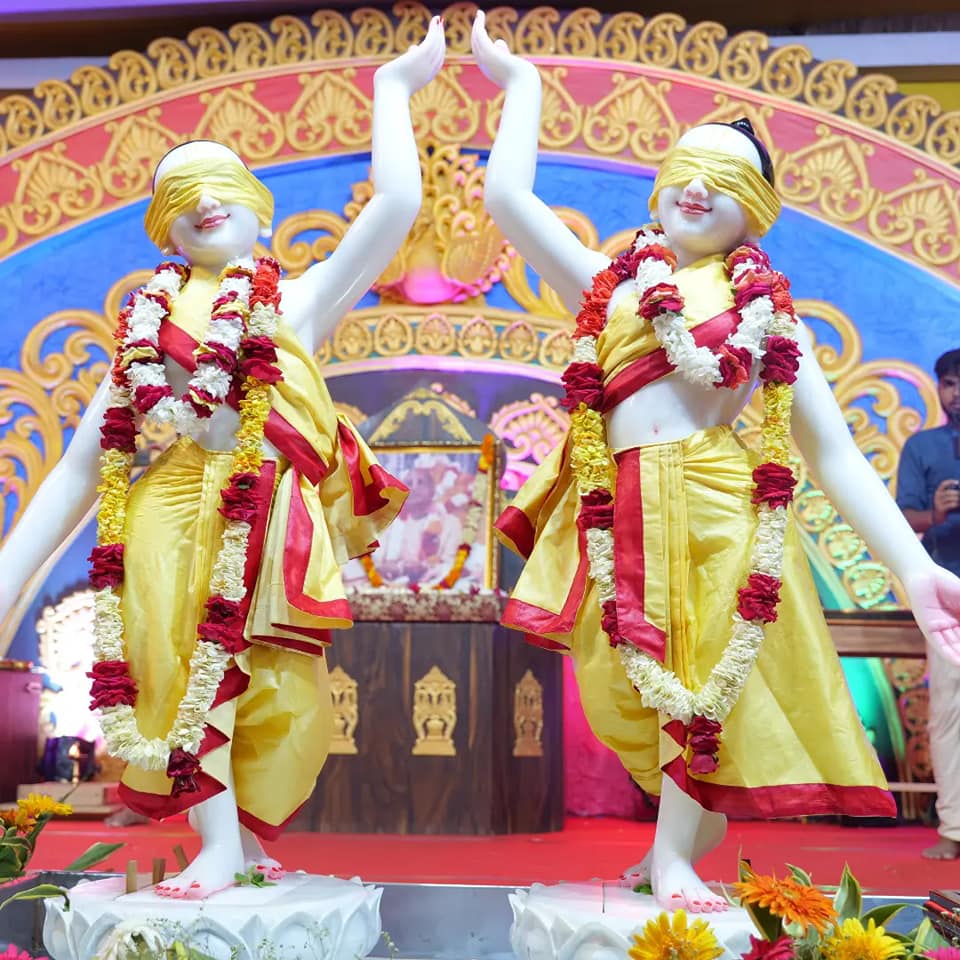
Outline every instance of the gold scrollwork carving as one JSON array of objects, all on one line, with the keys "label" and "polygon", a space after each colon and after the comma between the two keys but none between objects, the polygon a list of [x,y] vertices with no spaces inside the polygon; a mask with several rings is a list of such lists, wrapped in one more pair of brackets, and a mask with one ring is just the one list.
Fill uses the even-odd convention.
[{"label": "gold scrollwork carving", "polygon": [[719,58],[718,72],[721,79],[744,87],[753,86],[762,78],[764,71],[762,52],[766,47],[766,37],[760,33],[748,32],[736,35],[723,45]]},{"label": "gold scrollwork carving", "polygon": [[541,6],[532,9],[523,15],[518,22],[514,36],[514,52],[527,56],[549,56],[557,53],[557,47],[554,27],[560,20],[560,13],[552,7]]},{"label": "gold scrollwork carving", "polygon": [[951,111],[938,119],[932,126],[925,137],[924,144],[925,148],[936,157],[946,163],[954,165],[960,162],[960,111]]},{"label": "gold scrollwork carving", "polygon": [[568,146],[576,140],[581,131],[584,108],[576,102],[562,82],[569,72],[564,66],[551,69],[540,69],[543,82],[543,96],[540,141],[542,145],[551,149],[559,149]]},{"label": "gold scrollwork carving", "polygon": [[929,178],[924,171],[916,171],[916,181],[881,197],[868,211],[868,222],[872,233],[880,239],[893,245],[910,242],[915,253],[923,259],[934,264],[950,264],[960,255],[960,210],[956,190],[952,189],[941,180]]},{"label": "gold scrollwork carving", "polygon": [[122,102],[130,102],[153,95],[159,87],[156,68],[147,57],[135,51],[119,51],[111,56],[108,62],[108,67],[116,73],[118,93]]},{"label": "gold scrollwork carving", "polygon": [[[334,11],[321,10],[313,15],[311,22],[316,29],[316,35],[314,41],[314,57],[319,60],[335,60],[347,56],[352,52],[353,32],[349,23],[342,15]],[[300,49],[298,43],[294,51],[289,41],[284,46],[286,59],[279,62],[298,62],[305,57],[299,55]],[[309,36],[304,29],[307,39],[305,49],[309,49]],[[281,19],[294,21],[293,17]],[[288,32],[292,38],[293,32],[291,28]]]},{"label": "gold scrollwork carving", "polygon": [[329,680],[333,709],[333,732],[329,752],[333,755],[357,755],[358,751],[355,736],[359,721],[358,683],[338,665],[329,672]]},{"label": "gold scrollwork carving", "polygon": [[325,71],[317,75],[300,76],[303,91],[287,115],[285,123],[288,142],[298,151],[315,152],[335,142],[352,147],[365,146],[369,143],[372,121],[372,101],[361,92],[353,82],[356,72],[352,67],[338,71]]},{"label": "gold scrollwork carving", "polygon": [[228,145],[238,153],[254,160],[265,160],[279,152],[284,142],[284,131],[282,121],[269,109],[260,104],[254,97],[255,83],[249,82],[236,87],[226,88],[216,93],[201,94],[199,100],[206,105],[206,110],[193,135],[199,139],[213,139]]},{"label": "gold scrollwork carving", "polygon": [[[492,9],[487,20],[491,37],[504,39],[518,53],[535,56],[595,57],[685,71],[793,99],[830,112],[841,111],[870,128],[879,129],[946,162],[957,162],[959,115],[942,117],[928,98],[899,97],[892,79],[878,75],[858,76],[853,65],[842,60],[810,64],[810,54],[797,43],[771,50],[766,35],[753,31],[727,36],[722,26],[708,21],[691,25],[675,14],[663,14],[647,19],[630,12],[604,16],[595,9],[581,8],[565,14],[543,5],[522,14],[508,6]],[[16,147],[112,107],[204,79],[295,63],[342,60],[350,56],[382,58],[403,51],[422,35],[431,12],[417,0],[401,0],[390,13],[373,7],[355,9],[348,19],[338,11],[320,10],[307,21],[290,15],[273,19],[269,33],[257,24],[239,22],[224,32],[206,27],[193,31],[186,41],[162,37],[150,44],[146,55],[124,50],[111,57],[108,71],[93,66],[80,68],[67,82],[53,81],[40,85],[32,98],[17,94],[0,99],[0,116],[6,117],[2,139]],[[469,52],[469,31],[476,4],[459,2],[446,7],[450,51],[460,54]]]},{"label": "gold scrollwork carving", "polygon": [[411,100],[410,109],[415,131],[418,138],[436,138],[442,142],[456,144],[468,141],[479,131],[481,106],[465,89],[458,79],[463,69],[457,65],[448,65],[428,84],[415,94]]},{"label": "gold scrollwork carving", "polygon": [[557,32],[557,47],[569,56],[580,57],[595,57],[598,49],[597,28],[603,23],[603,17],[597,10],[582,8],[572,12],[564,18]]},{"label": "gold scrollwork carving", "polygon": [[867,214],[877,195],[866,166],[866,159],[873,151],[872,144],[856,142],[847,137],[834,134],[824,125],[819,125],[817,130],[820,140],[791,154],[782,164],[779,172],[781,193],[786,201],[809,205],[816,203],[831,217],[842,223],[853,223]]},{"label": "gold scrollwork carving", "polygon": [[368,7],[363,7],[352,12],[350,18],[356,29],[354,40],[354,55],[364,57],[375,57],[387,55],[395,50],[393,26],[390,19],[383,11]]},{"label": "gold scrollwork carving", "polygon": [[763,88],[773,94],[789,99],[796,99],[802,95],[806,79],[806,69],[813,59],[812,55],[808,49],[798,44],[788,44],[775,49],[763,65],[761,81]]},{"label": "gold scrollwork carving", "polygon": [[886,132],[902,142],[915,146],[922,144],[925,133],[930,126],[931,120],[942,112],[942,107],[934,98],[923,95],[911,95],[903,98],[892,108],[885,124]]},{"label": "gold scrollwork carving", "polygon": [[70,78],[71,82],[80,88],[79,97],[83,115],[94,116],[117,105],[121,101],[116,81],[110,73],[98,66],[84,66],[75,71]]},{"label": "gold scrollwork carving", "polygon": [[158,121],[163,112],[157,107],[148,110],[143,114],[135,114],[105,125],[105,131],[111,135],[111,141],[103,159],[94,167],[105,190],[119,198],[133,198],[147,191],[151,183],[153,171],[158,160],[177,143],[176,135]]},{"label": "gold scrollwork carving", "polygon": [[[435,417],[448,438],[469,445],[475,442],[470,433],[451,408],[451,404],[442,402],[451,398],[455,401],[452,405],[462,407],[464,402],[452,394],[446,394],[431,387],[414,390],[401,402],[391,409],[371,435],[368,441],[372,445],[389,441],[403,425],[408,418],[426,417]],[[461,409],[468,417],[472,414]]]},{"label": "gold scrollwork carving", "polygon": [[514,698],[514,722],[515,740],[512,753],[514,757],[543,757],[542,735],[544,722],[543,687],[531,670],[527,669],[523,676],[515,685]]},{"label": "gold scrollwork carving", "polygon": [[639,41],[645,22],[641,15],[631,12],[620,12],[607,19],[601,29],[598,43],[600,55],[613,60],[633,62],[639,58]]},{"label": "gold scrollwork carving", "polygon": [[[334,250],[346,231],[348,222],[330,211],[312,210],[288,216],[276,229],[272,239],[272,252],[288,276],[294,277],[300,274],[312,264],[324,259]],[[296,239],[299,235],[318,231],[320,235],[309,241]]]},{"label": "gold scrollwork carving", "polygon": [[638,45],[639,60],[661,68],[669,68],[677,62],[679,51],[679,36],[686,28],[686,21],[677,14],[661,14],[648,21],[644,27]]},{"label": "gold scrollwork carving", "polygon": [[275,35],[274,48],[275,63],[283,65],[300,63],[314,58],[318,60],[332,59],[343,54],[337,53],[327,55],[323,45],[328,38],[326,26],[320,22],[321,11],[314,15],[312,22],[316,27],[316,36],[312,37],[309,29],[303,21],[293,16],[279,16],[270,21],[270,32]]},{"label": "gold scrollwork carving", "polygon": [[859,79],[852,86],[847,96],[845,107],[846,114],[865,126],[875,128],[883,126],[890,111],[889,96],[896,93],[896,82],[889,77],[875,74],[870,74]]},{"label": "gold scrollwork carving", "polygon": [[667,101],[666,94],[670,87],[669,81],[653,82],[644,77],[635,77],[616,72],[611,78],[614,89],[597,103],[587,108],[583,128],[583,139],[592,150],[605,155],[619,154],[628,149],[638,160],[654,163],[662,158],[679,137],[680,127]]},{"label": "gold scrollwork carving", "polygon": [[152,42],[147,49],[148,56],[155,61],[155,75],[160,89],[170,89],[192,82],[196,77],[198,71],[195,56],[189,46],[182,41],[171,38],[161,38]]},{"label": "gold scrollwork carving", "polygon": [[260,25],[252,23],[244,22],[231,26],[228,31],[229,40],[235,45],[233,59],[235,69],[242,72],[261,69],[274,63],[274,50],[272,38]]},{"label": "gold scrollwork carving", "polygon": [[66,144],[59,142],[53,144],[49,150],[39,151],[20,161],[15,161],[14,167],[21,175],[10,211],[17,226],[22,232],[32,235],[42,234],[58,224],[63,217],[79,217],[100,206],[103,194],[102,187],[86,168],[66,157]]},{"label": "gold scrollwork carving", "polygon": [[39,83],[34,92],[43,104],[43,118],[49,130],[56,130],[79,121],[83,115],[82,106],[78,95],[71,85],[58,80],[50,80]]},{"label": "gold scrollwork carving", "polygon": [[681,68],[695,75],[710,76],[716,72],[720,63],[720,45],[727,36],[727,30],[719,23],[706,21],[695,25],[684,35],[677,52],[677,60]]},{"label": "gold scrollwork carving", "polygon": [[425,676],[415,683],[414,688],[412,723],[417,737],[411,752],[415,756],[456,756],[456,751],[453,737],[457,721],[457,705],[456,684],[434,664]]},{"label": "gold scrollwork carving", "polygon": [[196,48],[195,59],[197,76],[201,78],[219,77],[230,71],[233,66],[233,49],[227,37],[220,31],[210,27],[201,27],[190,32],[187,37],[187,41],[191,47]]}]

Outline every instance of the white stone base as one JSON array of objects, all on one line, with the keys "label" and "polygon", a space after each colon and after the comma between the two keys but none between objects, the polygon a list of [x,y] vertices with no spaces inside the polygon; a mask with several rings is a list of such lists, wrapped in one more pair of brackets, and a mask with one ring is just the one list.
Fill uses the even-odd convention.
[{"label": "white stone base", "polygon": [[45,946],[52,960],[94,960],[108,948],[116,928],[122,933],[145,927],[168,945],[177,939],[217,960],[307,960],[335,960],[367,956],[380,939],[380,889],[360,882],[293,872],[273,886],[258,887],[248,886],[231,887],[203,900],[176,900],[157,896],[150,887],[126,895],[124,877],[82,882],[70,891],[70,911],[64,911],[62,898],[47,900],[43,934]]},{"label": "white stone base", "polygon": [[[595,881],[549,886],[534,884],[529,891],[518,891],[509,897],[514,916],[509,939],[518,960],[623,960],[633,942],[632,935],[641,932],[647,921],[663,912],[652,896],[633,892],[633,885],[627,881],[606,882]],[[725,950],[722,960],[741,957],[750,947],[749,935],[759,936],[745,909],[732,907],[722,914],[702,914]]]}]

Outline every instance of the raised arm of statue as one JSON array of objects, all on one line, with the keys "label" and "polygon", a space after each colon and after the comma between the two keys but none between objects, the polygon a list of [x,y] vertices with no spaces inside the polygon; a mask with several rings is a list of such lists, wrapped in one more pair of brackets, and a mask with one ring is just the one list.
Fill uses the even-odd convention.
[{"label": "raised arm of statue", "polygon": [[312,350],[328,336],[343,316],[351,309],[389,263],[407,235],[420,208],[422,197],[420,165],[409,109],[409,98],[437,74],[444,61],[445,45],[442,20],[434,16],[424,40],[377,70],[374,79],[372,158],[373,195],[328,259],[312,266],[300,278],[284,283],[284,313],[307,347]]},{"label": "raised arm of statue", "polygon": [[603,254],[585,247],[548,206],[534,194],[533,187],[536,170],[541,103],[541,82],[536,68],[532,63],[510,53],[503,40],[492,41],[486,31],[484,13],[478,10],[472,30],[472,47],[479,66],[486,76],[505,91],[505,101],[496,140],[487,164],[485,187],[485,203],[498,226],[526,260],[557,292],[572,313],[577,313],[584,288],[589,288],[593,276],[608,265],[609,259]]},{"label": "raised arm of statue", "polygon": [[960,579],[934,563],[892,498],[877,473],[860,452],[851,436],[843,415],[815,358],[810,334],[802,327],[798,339],[804,355],[799,368],[794,397],[793,434],[810,469],[834,506],[867,544],[872,555],[887,566],[902,582],[918,624],[928,639],[940,648],[948,659],[960,665]]},{"label": "raised arm of statue", "polygon": [[77,526],[93,505],[97,496],[98,461],[101,450],[99,428],[107,405],[109,378],[98,389],[85,413],[65,454],[44,480],[0,550],[0,569],[4,570],[0,583],[0,624],[4,621],[29,580]]}]

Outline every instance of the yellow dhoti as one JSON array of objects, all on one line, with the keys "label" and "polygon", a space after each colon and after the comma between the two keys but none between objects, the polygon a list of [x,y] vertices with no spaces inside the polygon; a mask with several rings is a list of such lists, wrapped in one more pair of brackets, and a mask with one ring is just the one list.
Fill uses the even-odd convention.
[{"label": "yellow dhoti", "polygon": [[[380,467],[353,428],[335,412],[318,369],[289,330],[281,325],[275,339],[283,380],[271,387],[271,409],[264,436],[283,456],[265,461],[253,494],[257,515],[251,520],[242,608],[248,647],[232,656],[208,716],[199,755],[198,791],[171,796],[172,782],[163,771],[148,771],[129,764],[123,777],[121,792],[129,807],[154,817],[169,816],[234,785],[242,823],[265,838],[274,838],[309,796],[328,753],[333,720],[324,651],[331,630],[353,625],[340,574],[340,564],[369,550],[401,506],[407,490]],[[133,484],[127,506],[122,603],[126,654],[137,689],[135,715],[141,735],[166,738],[185,690],[199,623],[206,619],[211,573],[222,539],[221,492],[230,477],[232,454],[207,451],[182,437]],[[185,323],[197,303],[211,303],[216,280],[196,273],[176,305],[173,320]],[[189,371],[196,339],[172,322],[160,329],[163,349]]]},{"label": "yellow dhoti", "polygon": [[[650,794],[659,794],[664,773],[705,808],[737,816],[771,817],[828,814],[895,816],[895,807],[873,749],[854,709],[792,517],[787,528],[780,603],[776,622],[767,625],[759,657],[732,712],[724,722],[717,770],[709,774],[692,774],[683,724],[644,706],[601,626],[601,611],[588,570],[584,538],[575,524],[580,500],[569,464],[568,442],[557,448],[529,479],[498,523],[501,538],[528,559],[505,611],[504,622],[544,646],[573,654],[585,714],[594,733],[616,753],[635,781]],[[727,426],[700,431],[679,442],[660,443],[618,453],[614,524],[618,626],[623,635],[660,659],[689,689],[700,689],[729,643],[739,587],[747,576],[758,516],[751,502],[752,472],[758,461]],[[624,371],[623,352],[615,365],[600,351],[603,368]],[[624,343],[632,338],[610,319],[609,330]]]}]

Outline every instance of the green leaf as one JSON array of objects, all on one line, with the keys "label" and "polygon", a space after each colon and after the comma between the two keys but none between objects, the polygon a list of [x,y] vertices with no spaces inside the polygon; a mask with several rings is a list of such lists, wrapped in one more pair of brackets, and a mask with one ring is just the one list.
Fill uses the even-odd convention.
[{"label": "green leaf", "polygon": [[80,857],[63,869],[67,871],[84,871],[97,864],[102,862],[114,852],[123,846],[123,843],[109,843],[97,842],[90,846]]},{"label": "green leaf", "polygon": [[906,907],[909,905],[905,903],[892,903],[879,906],[867,912],[861,919],[865,927],[871,918],[877,926],[885,926],[888,921]]},{"label": "green leaf", "polygon": [[806,886],[811,886],[813,885],[811,876],[801,868],[788,863],[786,866],[791,875],[800,883]]},{"label": "green leaf", "polygon": [[936,930],[928,917],[924,917],[916,929],[910,933],[914,946],[914,953],[924,953],[931,950],[951,945]]},{"label": "green leaf", "polygon": [[633,892],[639,894],[645,894],[652,895],[653,893],[652,885],[648,882],[646,883],[639,883],[632,888]]},{"label": "green leaf", "polygon": [[841,923],[844,919],[859,918],[862,907],[862,895],[861,886],[850,870],[849,866],[845,864],[839,887],[834,897],[833,903]]},{"label": "green leaf", "polygon": [[[780,918],[773,915],[768,909],[750,904],[741,904],[747,911],[761,935],[770,942],[777,940],[782,934]],[[740,881],[743,882],[751,878],[755,873],[746,861],[740,860],[738,873]]]},{"label": "green leaf", "polygon": [[64,900],[64,910],[70,910],[70,903],[67,891],[62,887],[52,884],[41,884],[18,892],[10,896],[0,904],[0,910],[15,901],[28,901],[42,899],[57,896],[62,896]]}]

